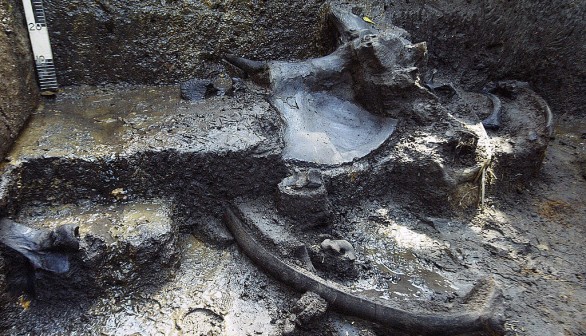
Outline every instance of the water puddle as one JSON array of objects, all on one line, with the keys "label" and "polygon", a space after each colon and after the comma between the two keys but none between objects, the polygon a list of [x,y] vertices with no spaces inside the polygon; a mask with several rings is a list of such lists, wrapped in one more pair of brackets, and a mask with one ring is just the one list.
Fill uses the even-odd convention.
[{"label": "water puddle", "polygon": [[437,272],[433,266],[429,266],[417,257],[413,252],[406,250],[395,251],[391,250],[383,253],[376,249],[365,249],[364,253],[372,259],[379,272],[384,280],[379,281],[376,289],[368,289],[361,291],[361,294],[369,297],[387,299],[394,297],[398,297],[408,299],[416,298],[423,299],[432,294],[438,292],[451,292],[456,288],[446,279]]},{"label": "water puddle", "polygon": [[217,146],[223,148],[240,149],[255,145],[265,140],[258,130],[257,126],[269,119],[269,115],[276,114],[260,96],[247,95],[234,98],[216,97],[197,102],[190,102],[181,100],[178,86],[143,86],[98,88],[81,86],[65,88],[54,100],[46,101],[42,107],[31,116],[29,123],[17,140],[9,157],[14,164],[28,158],[41,157],[76,157],[85,158],[108,157],[148,149],[178,149],[195,151]]},{"label": "water puddle", "polygon": [[374,299],[386,299],[395,298],[428,300],[436,294],[451,293],[458,289],[453,283],[441,274],[443,270],[434,265],[434,261],[439,262],[445,248],[443,243],[419,231],[412,229],[407,225],[400,224],[391,219],[386,209],[377,210],[378,221],[362,221],[357,224],[357,229],[361,235],[366,235],[365,239],[359,246],[355,246],[359,255],[361,255],[374,266],[374,276],[357,281],[353,286],[354,290],[364,296]]},{"label": "water puddle", "polygon": [[74,224],[79,225],[79,231],[81,238],[89,235],[103,239],[106,244],[112,244],[118,239],[124,239],[131,242],[135,240],[142,241],[145,234],[154,235],[169,231],[171,225],[170,212],[170,206],[163,201],[154,200],[147,203],[138,202],[103,205],[88,203],[57,205],[50,206],[42,205],[33,205],[25,206],[18,214],[16,221],[29,226],[51,228],[66,224]]}]

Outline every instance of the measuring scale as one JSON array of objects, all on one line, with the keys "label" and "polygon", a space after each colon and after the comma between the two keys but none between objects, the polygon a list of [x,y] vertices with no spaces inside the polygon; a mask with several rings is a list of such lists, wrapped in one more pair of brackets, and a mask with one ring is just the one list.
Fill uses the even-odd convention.
[{"label": "measuring scale", "polygon": [[58,89],[56,74],[46,21],[42,0],[22,0],[29,34],[37,72],[39,85],[42,95],[53,95]]}]

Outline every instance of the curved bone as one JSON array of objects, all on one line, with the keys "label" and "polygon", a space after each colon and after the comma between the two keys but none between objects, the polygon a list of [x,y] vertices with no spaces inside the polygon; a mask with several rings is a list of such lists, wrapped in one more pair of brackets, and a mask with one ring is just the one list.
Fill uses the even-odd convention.
[{"label": "curved bone", "polygon": [[534,96],[540,106],[544,112],[545,116],[545,129],[547,133],[547,135],[551,137],[553,134],[553,114],[549,106],[545,100],[539,95],[535,94]]},{"label": "curved bone", "polygon": [[317,293],[329,303],[332,308],[344,313],[373,321],[394,329],[420,335],[454,335],[469,332],[486,331],[494,335],[502,333],[500,321],[491,312],[496,306],[500,296],[499,291],[492,286],[487,300],[479,310],[461,313],[441,314],[414,313],[395,308],[349,293],[340,286],[323,279],[302,269],[286,264],[268,251],[260,244],[230,206],[226,206],[224,219],[227,226],[234,236],[237,243],[244,252],[253,262],[279,280],[284,282],[303,292],[310,291]]},{"label": "curved bone", "polygon": [[553,114],[549,106],[543,97],[531,90],[528,83],[514,80],[505,80],[494,83],[490,83],[484,90],[485,93],[498,89],[503,91],[509,94],[517,94],[523,91],[529,91],[531,96],[540,109],[542,110],[544,114],[545,124],[544,128],[548,136],[552,136],[553,132]]},{"label": "curved bone", "polygon": [[224,57],[228,62],[241,69],[246,73],[250,75],[259,73],[268,69],[267,62],[260,61],[256,61],[248,59],[231,54],[225,54]]},{"label": "curved bone", "polygon": [[488,129],[495,129],[495,130],[500,128],[500,117],[502,106],[500,99],[495,95],[491,93],[487,92],[485,94],[489,97],[492,103],[493,107],[493,111],[490,116],[482,121],[483,126]]}]

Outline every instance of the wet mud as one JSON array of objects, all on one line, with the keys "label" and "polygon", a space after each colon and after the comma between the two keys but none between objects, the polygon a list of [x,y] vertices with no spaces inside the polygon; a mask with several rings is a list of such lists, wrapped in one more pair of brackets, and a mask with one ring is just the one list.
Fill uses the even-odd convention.
[{"label": "wet mud", "polygon": [[[582,255],[578,247],[584,233],[580,223],[586,210],[582,198],[586,182],[580,174],[583,141],[579,123],[572,119],[556,128],[557,136],[547,153],[543,170],[536,180],[518,190],[514,201],[506,194],[493,193],[483,210],[452,217],[431,217],[401,200],[364,200],[354,207],[335,206],[333,224],[317,229],[323,237],[348,240],[356,250],[359,277],[348,277],[336,280],[367,297],[386,301],[411,309],[436,309],[461,299],[481,276],[493,276],[504,290],[506,326],[509,334],[531,335],[544,328],[553,334],[564,331],[579,334],[584,296]],[[187,218],[178,205],[167,213],[181,232],[193,232],[178,234],[177,246],[181,256],[170,277],[157,272],[159,281],[108,287],[102,295],[90,297],[81,291],[77,297],[33,300],[25,306],[16,298],[12,299],[11,308],[21,312],[10,321],[9,334],[43,333],[104,334],[189,334],[196,332],[219,334],[256,334],[279,335],[286,328],[291,308],[300,295],[261,272],[233,244],[219,245],[202,221],[221,227],[221,221],[213,220],[215,206],[205,205],[200,211],[208,214]],[[57,118],[56,110],[67,108],[65,95],[62,101],[48,102],[29,128],[30,138],[24,133],[18,151],[10,155],[12,162],[46,160],[46,156],[58,156],[65,150],[56,145],[80,149],[78,153],[108,154],[112,147],[121,154],[130,151],[133,143],[120,141],[125,132],[136,131],[124,123],[115,131],[103,126],[102,119],[130,118],[127,113],[104,113],[98,102],[83,109],[87,115],[63,120],[58,128],[64,130],[61,136],[54,128],[43,134],[43,127],[55,127],[55,120],[46,123],[43,116]],[[109,214],[117,207],[123,206],[130,213],[121,223],[154,217],[141,210],[152,208],[154,199],[133,203],[146,196],[119,180],[96,199],[93,193],[75,192],[75,197],[94,199],[103,205],[79,202],[62,206],[54,203],[60,191],[34,191],[34,197],[14,209],[15,218],[29,225],[40,223],[47,225],[76,221],[81,224],[80,231],[104,237],[104,242],[112,244],[126,230],[114,229],[110,220],[92,220]],[[375,325],[329,312],[318,323],[298,330],[299,334],[389,334]],[[79,133],[104,135],[75,143],[66,140],[67,124],[77,127],[92,126],[92,131]],[[177,125],[166,114],[153,112],[147,116],[153,125],[162,117],[161,127],[144,130],[157,135]],[[157,89],[132,88],[157,99]],[[163,88],[167,101],[177,93],[176,88]],[[194,108],[199,105],[177,101],[175,107]],[[79,103],[84,91],[77,88],[72,101]],[[44,135],[49,147],[39,146],[35,139]],[[123,106],[133,105],[131,99],[113,100]],[[33,190],[23,179],[19,190]],[[309,244],[318,244],[321,240],[311,234]],[[169,102],[155,99],[152,106]],[[96,143],[109,150],[94,150]],[[166,145],[177,139],[169,136]],[[205,128],[189,130],[205,133]],[[153,140],[132,138],[147,143]],[[223,102],[234,98],[216,98]],[[119,97],[133,97],[123,92]],[[140,102],[148,101],[142,93]],[[196,115],[184,113],[196,120]],[[90,150],[82,150],[85,143]]]},{"label": "wet mud", "polygon": [[[586,265],[583,251],[586,183],[585,122],[579,115],[556,115],[557,123],[551,138],[543,106],[533,91],[496,91],[502,106],[502,128],[485,131],[480,122],[493,111],[495,100],[478,90],[468,91],[458,85],[448,98],[437,93],[437,103],[414,104],[410,118],[403,117],[386,130],[383,139],[357,154],[325,163],[292,156],[287,141],[287,118],[270,104],[270,91],[247,80],[243,88],[233,93],[194,101],[182,101],[179,85],[140,85],[70,86],[53,99],[45,99],[0,166],[0,214],[27,226],[50,229],[62,224],[79,224],[80,250],[69,255],[73,267],[64,275],[25,267],[27,260],[3,246],[0,262],[1,333],[8,335],[47,334],[94,335],[408,335],[416,332],[391,330],[383,325],[345,315],[276,280],[254,264],[222,220],[227,202],[247,209],[261,231],[262,245],[288,263],[310,271],[356,295],[413,313],[428,312],[440,314],[478,306],[481,300],[473,294],[480,279],[492,278],[503,297],[492,313],[502,318],[502,335],[582,335],[586,327]],[[69,8],[75,16],[100,11],[101,29],[118,30],[125,4],[103,1],[83,10],[73,1]],[[296,58],[314,57],[333,48],[327,42],[314,49],[294,38],[290,44]],[[324,240],[348,242],[354,250],[353,259],[321,247]],[[237,50],[250,56],[282,59],[283,54],[258,51],[250,43]],[[354,12],[382,20],[381,5],[350,8]],[[435,81],[454,82],[461,77],[466,88],[476,87],[468,78],[446,70]],[[234,14],[223,1],[201,3],[228,16]],[[76,68],[66,76],[73,83],[89,79]],[[217,47],[206,58],[220,71],[216,58],[224,49]],[[193,68],[173,70],[175,79],[200,70]],[[167,71],[162,70],[129,81],[149,81]],[[111,72],[100,72],[91,82],[109,81]],[[73,20],[74,35],[82,36],[83,22]],[[148,15],[154,6],[132,14],[133,20]],[[33,274],[34,294],[23,285]],[[310,15],[298,24],[315,23],[317,18]],[[451,65],[443,60],[431,64],[440,68]],[[304,10],[314,10],[319,4],[309,3]],[[58,36],[62,49],[69,42]],[[52,20],[67,13],[55,12]],[[145,60],[144,69],[154,66]]]}]

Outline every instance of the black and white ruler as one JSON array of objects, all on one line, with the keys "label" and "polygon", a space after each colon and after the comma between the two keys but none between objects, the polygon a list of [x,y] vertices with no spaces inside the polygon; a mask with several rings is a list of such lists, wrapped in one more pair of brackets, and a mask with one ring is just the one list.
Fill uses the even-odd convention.
[{"label": "black and white ruler", "polygon": [[29,34],[37,72],[39,85],[42,93],[56,92],[58,88],[53,56],[51,47],[43,4],[42,0],[22,0]]}]

